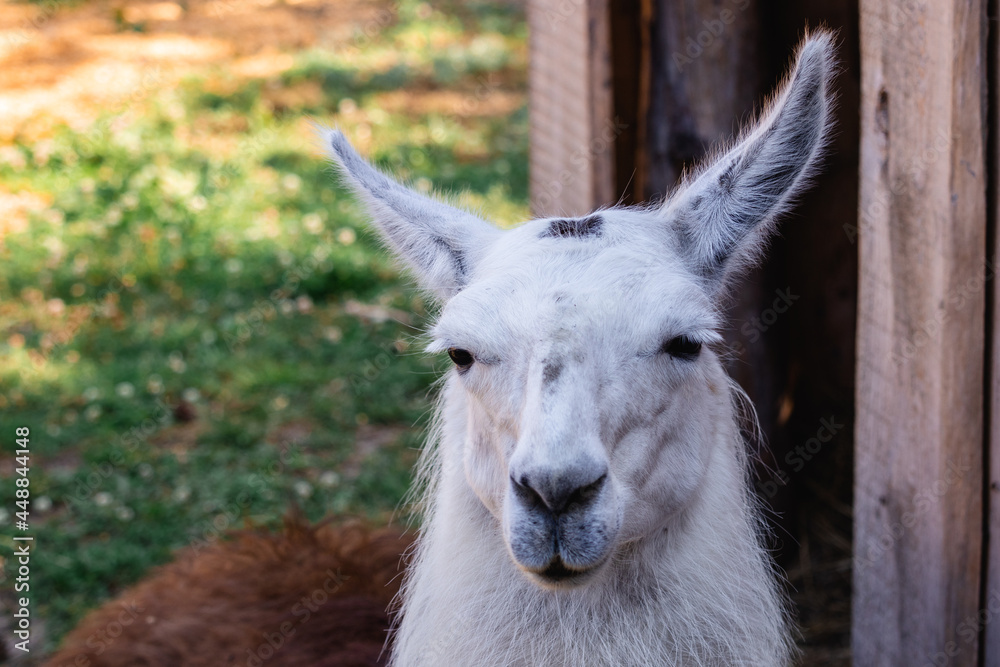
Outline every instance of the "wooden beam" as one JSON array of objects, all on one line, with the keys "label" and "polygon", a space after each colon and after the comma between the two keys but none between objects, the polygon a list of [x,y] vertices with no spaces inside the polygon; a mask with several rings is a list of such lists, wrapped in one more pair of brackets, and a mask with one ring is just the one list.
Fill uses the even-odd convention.
[{"label": "wooden beam", "polygon": [[529,78],[531,123],[530,174],[530,194],[533,213],[537,215],[578,215],[588,213],[595,207],[616,202],[614,139],[620,131],[614,120],[611,66],[609,0],[529,0],[527,13],[530,33],[530,53]]},{"label": "wooden beam", "polygon": [[951,0],[930,4],[898,3],[893,0],[861,0],[861,141],[859,213],[860,245],[855,493],[855,554],[852,635],[854,664],[867,666],[977,665],[978,633],[963,632],[963,623],[978,614],[982,547],[983,380],[986,255],[986,176],[984,148],[984,2]]}]

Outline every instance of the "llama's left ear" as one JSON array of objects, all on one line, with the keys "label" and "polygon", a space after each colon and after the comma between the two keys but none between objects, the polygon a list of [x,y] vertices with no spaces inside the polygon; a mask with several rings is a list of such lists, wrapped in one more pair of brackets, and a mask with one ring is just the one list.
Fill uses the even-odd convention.
[{"label": "llama's left ear", "polygon": [[465,287],[476,263],[500,232],[498,228],[467,212],[435,200],[414,191],[389,178],[360,157],[341,132],[334,130],[321,130],[321,135],[332,160],[340,169],[345,181],[365,204],[374,223],[388,247],[412,269],[421,285],[446,300]]},{"label": "llama's left ear", "polygon": [[809,36],[800,47],[794,69],[759,120],[744,133],[735,145],[702,170],[665,205],[661,213],[668,221],[684,256],[691,260],[693,269],[717,290],[735,270],[757,258],[774,226],[774,221],[807,186],[810,178],[818,169],[831,126],[832,94],[830,90],[834,67],[834,37],[830,32],[820,31]]}]

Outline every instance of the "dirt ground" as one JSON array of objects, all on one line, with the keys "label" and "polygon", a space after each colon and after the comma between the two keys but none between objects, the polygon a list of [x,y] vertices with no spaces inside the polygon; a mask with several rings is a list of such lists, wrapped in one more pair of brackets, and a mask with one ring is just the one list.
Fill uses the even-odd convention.
[{"label": "dirt ground", "polygon": [[65,123],[78,130],[85,129],[101,113],[175,83],[182,77],[220,66],[236,77],[272,76],[292,66],[292,52],[316,46],[341,46],[381,28],[390,16],[386,3],[367,0],[223,0],[168,2],[105,0],[69,3],[48,0],[38,3],[0,3],[0,145],[19,135],[28,141],[46,137],[57,123]]}]

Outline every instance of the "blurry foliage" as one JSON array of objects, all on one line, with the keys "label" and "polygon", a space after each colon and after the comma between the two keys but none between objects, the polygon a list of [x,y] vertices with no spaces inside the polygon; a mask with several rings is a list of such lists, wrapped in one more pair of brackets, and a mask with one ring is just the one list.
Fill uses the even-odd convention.
[{"label": "blurry foliage", "polygon": [[[525,43],[524,19],[511,3],[456,3],[445,10],[403,1],[394,20],[375,36],[360,35],[342,50],[302,52],[291,69],[269,80],[236,80],[220,70],[143,100],[81,133],[65,128],[35,144],[18,141],[0,150],[0,181],[9,192],[33,192],[50,204],[32,213],[26,229],[8,232],[0,248],[0,401],[5,444],[17,425],[31,427],[31,527],[39,546],[32,559],[34,612],[46,620],[49,642],[57,641],[86,611],[135,581],[182,545],[205,543],[244,523],[276,525],[293,501],[313,520],[331,512],[359,514],[384,522],[400,505],[428,416],[430,385],[444,366],[422,354],[419,335],[429,307],[383,254],[354,201],[337,185],[325,160],[317,155],[306,118],[338,123],[378,163],[425,190],[432,184],[504,224],[527,214],[527,120],[525,108],[502,114],[489,112],[493,92],[524,94]],[[451,90],[474,98],[461,114],[383,110],[377,95],[397,91],[416,96]],[[15,535],[11,455],[0,469],[0,534]],[[311,84],[320,94],[296,100],[294,90]],[[413,314],[410,326],[393,320],[397,311]],[[366,457],[357,453],[367,439],[378,443]]]}]

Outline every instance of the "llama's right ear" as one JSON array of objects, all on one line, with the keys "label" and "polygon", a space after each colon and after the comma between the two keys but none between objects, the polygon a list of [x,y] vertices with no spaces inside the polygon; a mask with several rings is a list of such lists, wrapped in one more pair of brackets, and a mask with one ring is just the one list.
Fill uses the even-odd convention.
[{"label": "llama's right ear", "polygon": [[666,218],[684,256],[691,261],[693,270],[715,291],[740,267],[755,260],[773,230],[775,220],[807,186],[810,178],[818,168],[829,135],[833,102],[831,88],[834,66],[834,38],[831,32],[819,31],[809,36],[799,49],[794,69],[759,120],[728,150],[716,161],[705,168],[664,206],[660,214]]},{"label": "llama's right ear", "polygon": [[332,160],[339,168],[346,183],[364,203],[375,225],[389,248],[413,270],[421,285],[446,300],[461,290],[467,283],[474,266],[500,232],[498,228],[467,212],[422,195],[389,178],[360,157],[341,132],[336,130],[321,130],[323,140]]}]

